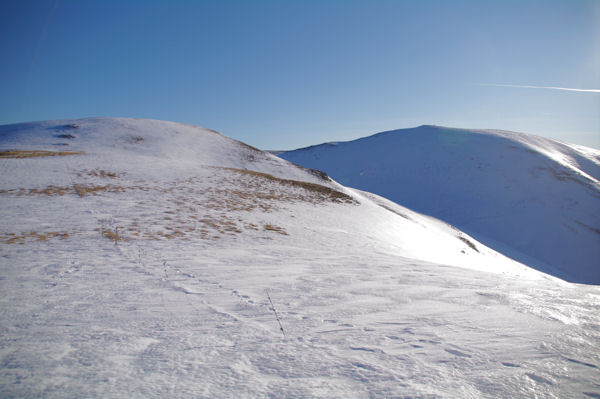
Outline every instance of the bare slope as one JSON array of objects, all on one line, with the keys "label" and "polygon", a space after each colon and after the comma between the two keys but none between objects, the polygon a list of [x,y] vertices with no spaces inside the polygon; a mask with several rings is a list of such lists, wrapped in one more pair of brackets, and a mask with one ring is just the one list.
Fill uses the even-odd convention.
[{"label": "bare slope", "polygon": [[574,282],[600,285],[600,151],[524,134],[500,131],[463,130],[432,126],[386,132],[349,142],[329,143],[283,153],[278,156],[298,164],[324,171],[342,184],[379,194],[411,209],[442,219],[477,238],[481,242],[517,260],[540,270]]},{"label": "bare slope", "polygon": [[[599,297],[598,288],[564,283],[505,258],[458,230],[372,194],[346,188],[322,176],[206,129],[167,122],[127,119],[101,118],[0,126],[0,397],[145,397],[328,397],[557,397],[598,395]],[[273,304],[284,330],[280,331]]]}]

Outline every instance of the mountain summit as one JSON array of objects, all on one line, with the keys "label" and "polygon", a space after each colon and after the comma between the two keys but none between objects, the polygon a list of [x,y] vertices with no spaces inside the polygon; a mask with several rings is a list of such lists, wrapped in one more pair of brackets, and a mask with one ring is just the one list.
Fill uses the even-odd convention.
[{"label": "mountain summit", "polygon": [[574,282],[600,285],[600,151],[524,134],[503,131],[454,129],[436,126],[421,126],[416,128],[390,131],[348,142],[327,143],[278,154],[283,158],[303,166],[323,170],[342,184],[378,194],[406,207],[441,219],[468,233],[481,242],[512,258],[537,269]]}]

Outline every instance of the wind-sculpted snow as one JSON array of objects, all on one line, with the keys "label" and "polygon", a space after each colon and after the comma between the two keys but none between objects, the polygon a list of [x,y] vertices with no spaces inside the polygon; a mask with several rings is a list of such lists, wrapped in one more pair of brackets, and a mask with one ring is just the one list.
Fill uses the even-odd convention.
[{"label": "wind-sculpted snow", "polygon": [[600,284],[600,150],[565,144],[544,138],[511,132],[462,130],[431,126],[417,128],[386,132],[349,142],[324,144],[279,154],[283,158],[304,166],[322,170],[344,185],[379,194],[409,208],[441,219],[468,233],[481,242],[525,264],[567,280],[580,283]]},{"label": "wind-sculpted snow", "polygon": [[566,283],[509,260],[459,230],[373,194],[344,187],[315,172],[301,168],[206,129],[158,121],[103,118],[0,126],[0,151],[55,151],[54,147],[80,152],[74,155],[0,158],[0,382],[0,397],[223,398],[237,397],[340,398],[398,397],[592,397],[599,396],[600,288]]}]

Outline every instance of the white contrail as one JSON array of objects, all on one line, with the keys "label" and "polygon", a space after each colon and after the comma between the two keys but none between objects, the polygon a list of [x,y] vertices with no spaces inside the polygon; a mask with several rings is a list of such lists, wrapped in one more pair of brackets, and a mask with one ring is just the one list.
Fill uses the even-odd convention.
[{"label": "white contrail", "polygon": [[507,87],[520,88],[548,89],[568,91],[583,92],[587,92],[600,93],[600,89],[588,89],[568,88],[560,87],[540,86],[524,85],[502,84],[478,84],[481,86]]}]

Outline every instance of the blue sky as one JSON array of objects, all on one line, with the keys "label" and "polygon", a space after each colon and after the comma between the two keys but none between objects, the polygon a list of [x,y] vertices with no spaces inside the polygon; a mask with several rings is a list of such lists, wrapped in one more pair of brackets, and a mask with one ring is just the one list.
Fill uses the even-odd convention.
[{"label": "blue sky", "polygon": [[351,0],[289,1],[219,1],[3,0],[0,4],[0,124],[38,120],[98,116],[119,116],[153,118],[205,126],[263,149],[290,149],[327,141],[352,139],[385,130],[431,124],[470,128],[491,128],[521,131],[600,148],[600,93],[499,85],[600,89],[600,0],[533,1],[355,1]]}]

